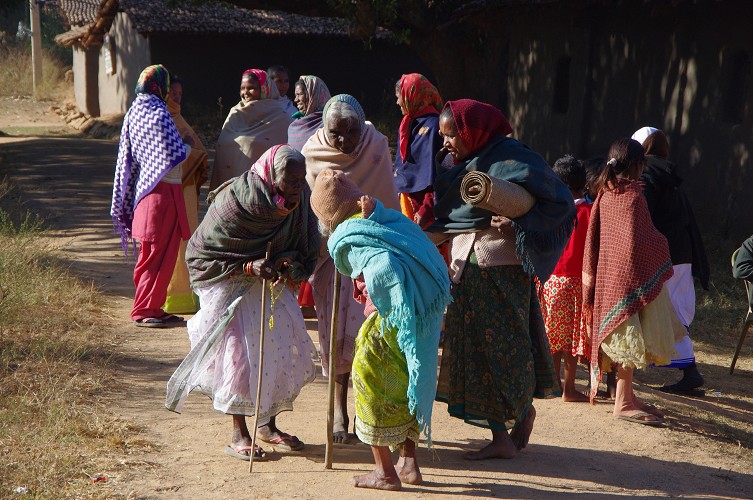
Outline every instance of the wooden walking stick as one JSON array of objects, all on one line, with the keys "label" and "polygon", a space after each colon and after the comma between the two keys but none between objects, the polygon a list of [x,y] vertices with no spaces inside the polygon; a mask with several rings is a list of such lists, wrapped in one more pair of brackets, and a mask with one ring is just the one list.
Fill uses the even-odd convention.
[{"label": "wooden walking stick", "polygon": [[[255,401],[255,410],[252,440],[252,447],[250,457],[249,470],[250,474],[252,471],[256,446],[256,440],[259,416],[261,407],[260,403],[263,371],[263,353],[266,325],[266,302],[268,279],[264,277],[262,287],[260,333],[258,373],[256,398]],[[271,240],[267,245],[266,249],[265,260],[269,261],[271,250]]]},{"label": "wooden walking stick", "polygon": [[329,348],[328,385],[328,402],[329,404],[327,422],[327,442],[325,450],[325,469],[332,469],[332,453],[334,441],[333,431],[334,421],[335,393],[336,364],[337,352],[337,337],[341,276],[340,272],[335,267],[334,284],[334,292],[331,321],[330,342]]}]

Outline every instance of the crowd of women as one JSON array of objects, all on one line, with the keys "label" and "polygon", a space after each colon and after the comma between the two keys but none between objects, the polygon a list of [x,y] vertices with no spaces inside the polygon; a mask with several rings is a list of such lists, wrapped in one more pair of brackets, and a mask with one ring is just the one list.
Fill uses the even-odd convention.
[{"label": "crowd of women", "polygon": [[[198,223],[198,189],[208,177],[206,149],[180,114],[182,84],[161,65],[146,67],[136,86],[137,96],[124,119],[115,177],[111,214],[125,251],[139,243],[134,278],[136,293],[131,318],[138,327],[162,327],[183,321],[175,313],[196,313],[186,324],[192,348],[168,382],[166,407],[179,412],[190,391],[199,390],[210,397],[215,410],[232,416],[232,435],[225,453],[243,460],[265,460],[267,451],[254,447],[245,417],[258,414],[258,439],[286,452],[300,450],[305,443],[276,427],[276,414],[291,409],[303,386],[315,378],[316,349],[307,333],[303,315],[315,309],[322,367],[327,373],[333,317],[336,321],[334,442],[348,443],[347,393],[351,377],[355,401],[355,435],[373,448],[375,471],[352,480],[357,487],[393,489],[423,481],[414,450],[422,432],[430,446],[432,401],[446,402],[450,415],[491,431],[491,443],[466,455],[468,459],[510,458],[527,445],[535,420],[534,398],[560,394],[565,402],[594,401],[603,372],[615,373],[614,416],[633,423],[661,425],[661,411],[638,400],[632,390],[632,370],[679,360],[687,375],[668,389],[692,390],[701,385],[687,334],[693,307],[691,267],[704,269],[685,232],[670,240],[657,229],[663,211],[650,210],[666,196],[660,188],[650,196],[639,180],[649,164],[672,176],[664,133],[648,127],[613,143],[603,160],[583,162],[567,154],[552,167],[537,153],[510,136],[513,127],[496,107],[469,98],[443,102],[438,89],[421,74],[402,75],[394,90],[402,115],[394,161],[385,136],[368,121],[358,101],[348,93],[332,96],[322,79],[307,74],[294,83],[296,112],[287,96],[289,76],[284,67],[245,70],[240,79],[240,102],[230,110],[217,142],[206,216]],[[590,398],[575,388],[577,362],[590,367]],[[694,225],[691,212],[681,227],[691,236]],[[260,347],[262,320],[272,332]],[[264,294],[270,297],[270,312],[260,310]],[[390,450],[400,449],[400,459],[393,465]],[[263,359],[264,378],[257,381],[257,369]],[[558,373],[564,359],[564,383]]]}]

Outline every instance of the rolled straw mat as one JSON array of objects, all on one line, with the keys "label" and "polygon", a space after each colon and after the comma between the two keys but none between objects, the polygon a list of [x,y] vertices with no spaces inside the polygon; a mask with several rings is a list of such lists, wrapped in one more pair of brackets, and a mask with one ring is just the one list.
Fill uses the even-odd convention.
[{"label": "rolled straw mat", "polygon": [[535,200],[531,194],[519,185],[500,179],[492,177],[482,172],[473,171],[466,174],[463,178],[460,189],[461,195],[465,202],[511,219],[521,216],[526,213],[533,207]]}]

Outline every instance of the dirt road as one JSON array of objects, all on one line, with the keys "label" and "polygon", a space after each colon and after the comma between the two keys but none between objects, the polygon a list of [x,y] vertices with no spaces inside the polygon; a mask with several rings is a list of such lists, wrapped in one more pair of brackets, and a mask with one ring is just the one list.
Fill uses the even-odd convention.
[{"label": "dirt road", "polygon": [[[131,279],[132,263],[125,263],[108,215],[117,144],[106,141],[66,138],[0,138],[0,174],[8,174],[24,191],[32,209],[48,217],[72,271],[102,289],[111,304],[103,313],[111,318],[111,327],[121,341],[122,359],[116,368],[120,392],[111,395],[114,412],[143,429],[141,437],[155,445],[122,457],[119,466],[105,472],[109,481],[91,485],[106,497],[149,498],[381,498],[386,494],[351,488],[350,476],[370,470],[372,454],[366,445],[340,445],[334,450],[335,470],[323,470],[326,417],[326,380],[320,377],[304,388],[292,411],[277,418],[280,427],[299,436],[307,445],[300,453],[273,453],[273,460],[256,464],[251,475],[246,464],[222,453],[230,437],[230,418],[214,412],[205,396],[190,395],[183,415],[171,413],[163,407],[166,382],[190,347],[185,328],[150,330],[134,328],[128,319],[133,289]],[[652,428],[612,419],[610,404],[566,404],[553,399],[535,402],[538,414],[530,445],[514,459],[479,462],[464,461],[463,452],[482,446],[489,433],[448,417],[445,405],[435,404],[433,424],[434,448],[430,451],[423,445],[419,453],[425,484],[403,489],[409,497],[582,498],[638,497],[753,498],[753,459],[748,449],[704,437],[671,413],[666,428]],[[663,395],[644,385],[636,389],[642,397],[662,407],[666,401]],[[751,418],[750,406],[740,416]]]}]

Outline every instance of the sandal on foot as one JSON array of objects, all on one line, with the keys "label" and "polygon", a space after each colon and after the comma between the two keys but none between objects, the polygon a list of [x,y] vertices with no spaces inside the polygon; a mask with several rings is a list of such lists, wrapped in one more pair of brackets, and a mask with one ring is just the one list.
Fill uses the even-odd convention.
[{"label": "sandal on foot", "polygon": [[644,411],[651,414],[660,419],[663,419],[665,416],[664,412],[663,412],[655,406],[650,404],[644,403]]},{"label": "sandal on foot", "polygon": [[297,436],[292,436],[286,433],[280,432],[278,437],[267,439],[259,437],[260,440],[284,451],[298,451],[304,448],[304,443],[297,438]]},{"label": "sandal on foot", "polygon": [[164,314],[164,315],[159,318],[159,320],[166,324],[169,323],[180,323],[185,322],[185,319],[182,317],[167,313]]},{"label": "sandal on foot", "polygon": [[[250,461],[250,451],[252,450],[252,446],[235,446],[231,444],[226,447],[225,453],[230,456],[245,461]],[[260,447],[256,446],[254,453],[254,461],[264,461],[268,459],[267,453]]]},{"label": "sandal on foot", "polygon": [[[623,415],[615,417],[618,419],[649,426],[662,426],[663,422],[658,419],[654,420],[653,418],[658,418],[650,413],[641,411],[631,415]],[[647,417],[652,417],[652,419],[648,420],[643,419]]]},{"label": "sandal on foot", "polygon": [[146,318],[142,318],[134,321],[134,325],[138,327],[155,328],[163,328],[167,326],[165,322],[162,319],[153,317],[148,317]]}]

